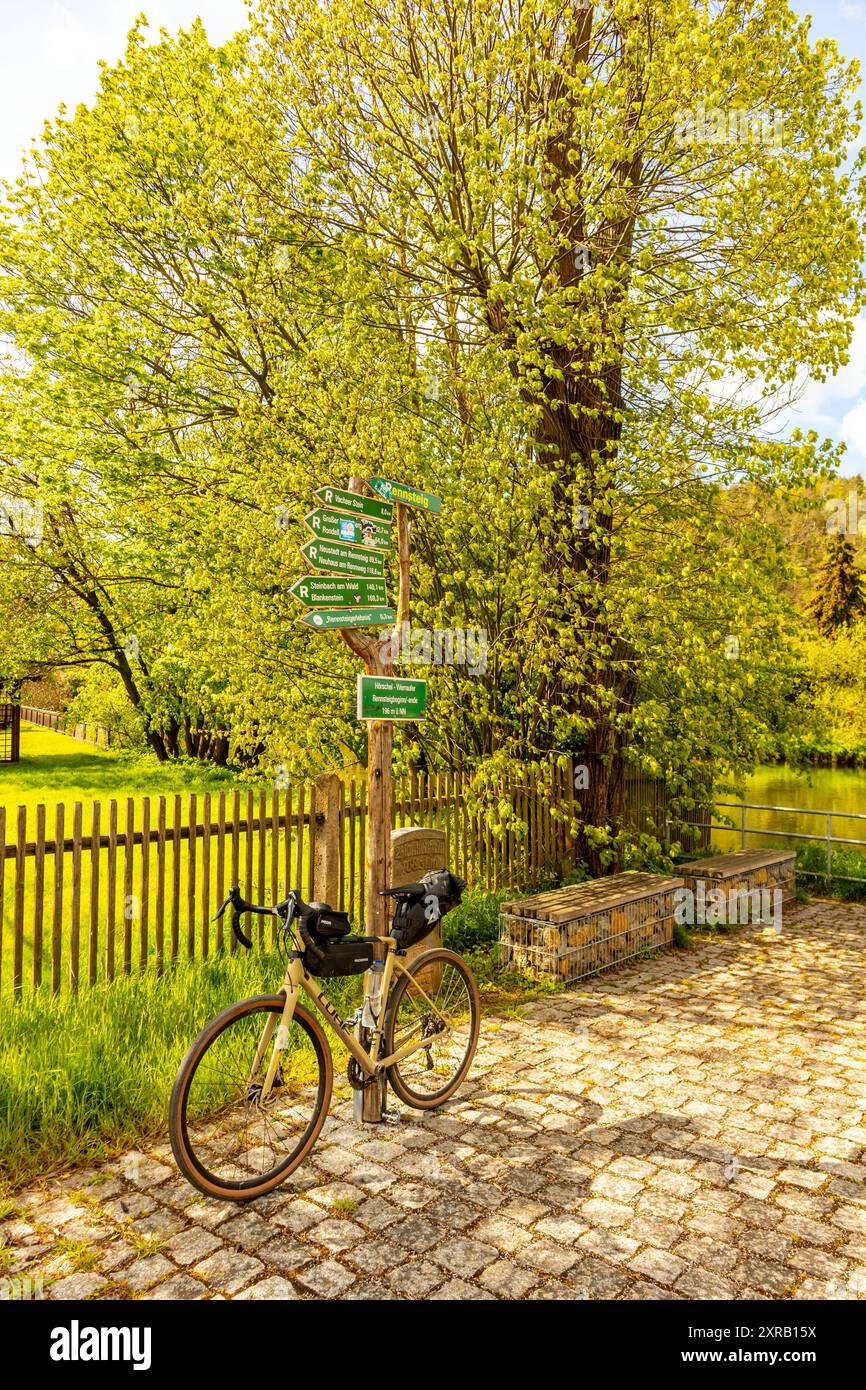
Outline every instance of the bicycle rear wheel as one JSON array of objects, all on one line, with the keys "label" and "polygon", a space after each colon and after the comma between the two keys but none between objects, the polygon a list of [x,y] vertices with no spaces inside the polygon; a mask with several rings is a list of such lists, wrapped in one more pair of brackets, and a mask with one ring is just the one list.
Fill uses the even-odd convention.
[{"label": "bicycle rear wheel", "polygon": [[384,1056],[389,1056],[411,1042],[425,1038],[425,1046],[387,1068],[389,1082],[396,1095],[407,1104],[419,1109],[435,1109],[453,1096],[465,1078],[476,1049],[480,1026],[480,1000],[474,975],[459,955],[445,948],[434,948],[419,955],[407,968],[409,973],[400,976],[390,994],[383,1029]]},{"label": "bicycle rear wheel", "polygon": [[[333,1062],[322,1026],[307,1010],[297,1004],[283,1046],[273,1088],[265,1104],[261,1103],[261,1090],[272,1054],[273,1039],[280,1024],[285,999],[280,995],[252,997],[229,1007],[207,1024],[189,1048],[175,1080],[169,1104],[169,1132],[175,1160],[186,1178],[205,1195],[242,1202],[272,1191],[304,1160],[315,1142],[327,1114],[333,1083]],[[267,1042],[257,1066],[256,1057],[267,1030]]]}]

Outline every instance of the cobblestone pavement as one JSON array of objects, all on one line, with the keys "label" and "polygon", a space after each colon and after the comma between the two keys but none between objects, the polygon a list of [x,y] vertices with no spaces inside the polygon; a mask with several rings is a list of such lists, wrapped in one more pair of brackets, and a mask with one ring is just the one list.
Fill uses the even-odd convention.
[{"label": "cobblestone pavement", "polygon": [[201,1199],[176,1175],[165,1143],[19,1196],[16,1213],[0,1227],[13,1256],[7,1275],[40,1279],[50,1298],[408,1298],[459,1299],[866,1298],[866,907],[816,902],[790,917],[783,932],[747,928],[684,952],[662,955],[527,1006],[523,1019],[487,1019],[472,1076],[458,1100],[430,1117],[406,1110],[386,1125],[362,1130],[352,1123],[350,1102],[337,1102],[313,1158],[276,1194],[242,1208]]}]

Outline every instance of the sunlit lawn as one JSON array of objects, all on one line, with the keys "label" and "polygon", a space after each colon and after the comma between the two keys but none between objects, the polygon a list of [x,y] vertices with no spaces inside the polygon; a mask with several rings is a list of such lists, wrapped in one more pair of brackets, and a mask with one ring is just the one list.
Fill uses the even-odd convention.
[{"label": "sunlit lawn", "polygon": [[0,763],[0,806],[7,810],[7,831],[20,805],[28,808],[28,823],[37,805],[46,804],[48,825],[52,825],[57,803],[63,803],[68,809],[79,800],[88,809],[94,799],[104,800],[134,798],[139,808],[142,797],[220,790],[232,785],[235,776],[230,771],[189,760],[162,765],[150,754],[102,749],[59,733],[24,723],[21,736],[21,761],[16,764]]}]

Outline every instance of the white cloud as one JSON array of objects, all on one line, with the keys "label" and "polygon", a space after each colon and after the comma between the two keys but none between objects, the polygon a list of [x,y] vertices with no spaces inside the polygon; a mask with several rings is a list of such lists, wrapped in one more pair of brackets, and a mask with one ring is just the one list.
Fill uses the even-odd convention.
[{"label": "white cloud", "polygon": [[851,3],[851,0],[840,0],[839,9],[842,17],[860,20],[866,19],[866,5],[859,3]]},{"label": "white cloud", "polygon": [[857,451],[866,459],[866,398],[861,398],[855,406],[846,413],[841,422],[840,429],[841,436],[851,449]]}]

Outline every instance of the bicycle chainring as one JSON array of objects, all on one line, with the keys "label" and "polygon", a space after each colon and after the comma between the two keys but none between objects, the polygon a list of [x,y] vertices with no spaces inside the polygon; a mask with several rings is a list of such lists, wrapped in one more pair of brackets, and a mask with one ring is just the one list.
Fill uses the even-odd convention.
[{"label": "bicycle chainring", "polygon": [[353,1089],[363,1091],[378,1080],[378,1076],[368,1076],[362,1069],[354,1057],[350,1057],[348,1062],[347,1071],[347,1077],[349,1082]]}]

